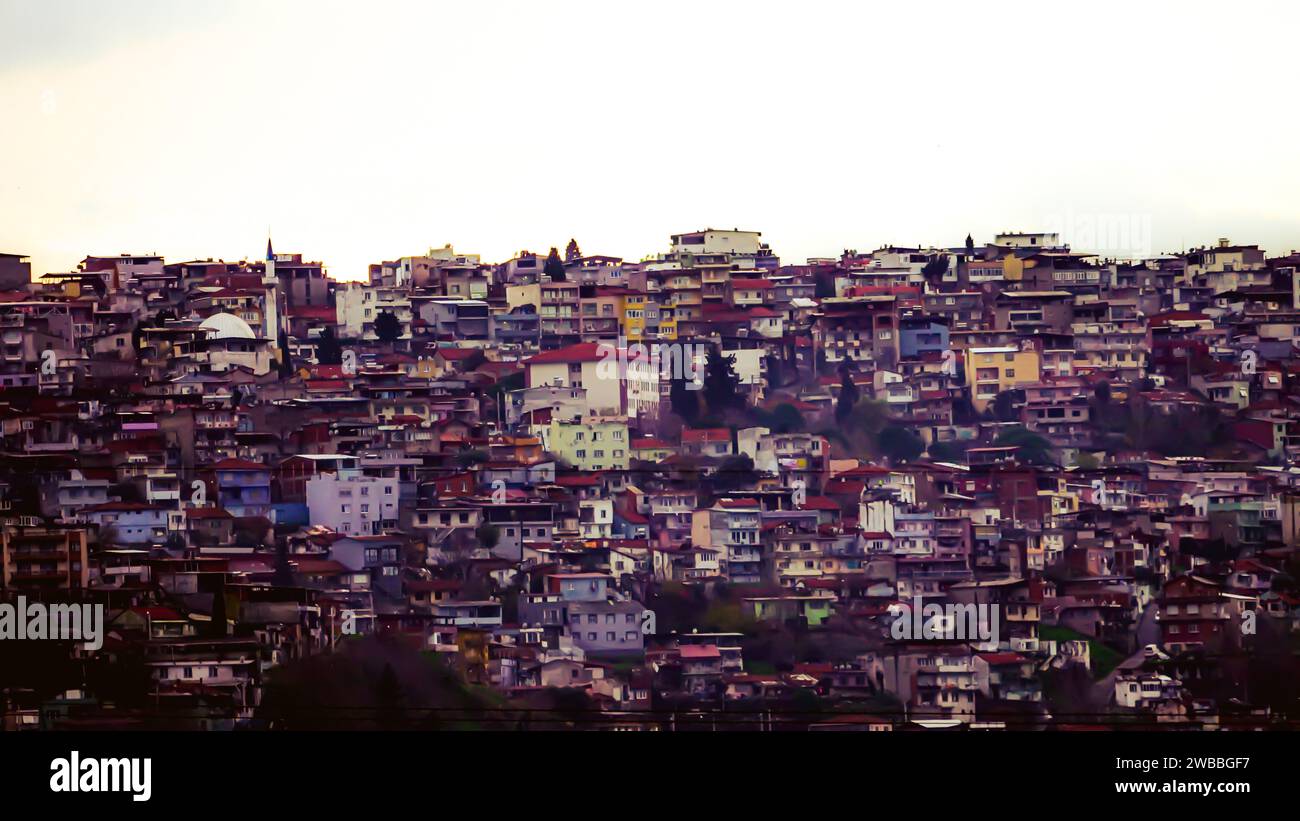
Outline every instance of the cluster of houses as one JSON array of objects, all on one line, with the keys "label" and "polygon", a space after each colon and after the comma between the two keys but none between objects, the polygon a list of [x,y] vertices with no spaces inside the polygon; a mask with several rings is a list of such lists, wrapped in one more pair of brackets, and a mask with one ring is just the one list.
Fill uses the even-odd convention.
[{"label": "cluster of houses", "polygon": [[[395,640],[444,659],[466,683],[516,700],[556,688],[580,690],[613,725],[660,729],[665,719],[751,707],[760,727],[783,722],[812,730],[1085,727],[1151,723],[1182,729],[1254,728],[1285,720],[1299,693],[1257,683],[1291,670],[1300,630],[1300,359],[1300,253],[1277,257],[1229,241],[1141,260],[1111,260],[1071,250],[1053,233],[1008,233],[950,248],[889,248],[785,265],[755,231],[709,229],[671,236],[669,250],[635,262],[569,247],[492,264],[448,246],[371,266],[366,281],[332,280],[321,263],[267,248],[263,260],[169,262],[154,254],[85,258],[73,272],[33,275],[25,256],[0,255],[0,598],[102,604],[109,634],[96,655],[146,671],[141,687],[171,715],[202,715],[202,727],[256,726],[267,680],[279,669],[354,641]],[[0,689],[0,721],[9,729],[136,722],[74,664],[56,694],[22,686]],[[943,617],[924,615],[920,632],[899,627],[929,605],[978,613],[996,629],[970,634]]]}]

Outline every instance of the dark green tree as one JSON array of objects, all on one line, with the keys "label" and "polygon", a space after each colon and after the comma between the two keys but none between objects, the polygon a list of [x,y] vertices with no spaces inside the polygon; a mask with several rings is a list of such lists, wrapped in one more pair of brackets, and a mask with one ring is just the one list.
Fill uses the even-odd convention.
[{"label": "dark green tree", "polygon": [[402,329],[400,321],[394,313],[387,311],[382,311],[375,317],[374,326],[375,333],[379,340],[390,345],[400,338]]},{"label": "dark green tree", "polygon": [[773,409],[770,419],[770,425],[775,433],[785,433],[802,431],[806,424],[803,415],[795,406],[788,403],[781,403]]},{"label": "dark green tree", "polygon": [[894,424],[889,424],[881,430],[877,438],[877,445],[881,453],[894,463],[909,462],[920,456],[924,451],[925,445],[921,437],[908,428]]},{"label": "dark green tree", "polygon": [[700,412],[699,391],[693,388],[684,375],[674,375],[670,383],[670,401],[673,413],[679,417],[688,424],[692,424],[699,418]]},{"label": "dark green tree", "polygon": [[489,458],[488,454],[485,450],[470,448],[463,448],[456,454],[455,459],[458,466],[463,469],[486,462]]},{"label": "dark green tree", "polygon": [[1001,431],[995,439],[996,446],[1013,446],[1017,448],[1016,458],[1023,463],[1039,465],[1048,463],[1050,454],[1053,448],[1050,442],[1043,437],[1021,426],[1017,426]]},{"label": "dark green tree", "polygon": [[713,476],[713,485],[716,492],[729,492],[745,488],[752,488],[757,482],[759,477],[755,470],[752,459],[746,454],[740,454],[727,457],[719,466]]},{"label": "dark green tree", "polygon": [[853,409],[860,397],[860,392],[853,379],[850,369],[846,367],[841,369],[841,385],[835,411],[836,421],[842,424],[851,414]]},{"label": "dark green tree", "polygon": [[936,461],[955,463],[961,464],[965,458],[965,450],[952,442],[935,440],[928,448],[928,454],[930,458]]},{"label": "dark green tree", "polygon": [[942,255],[933,259],[924,266],[921,273],[927,282],[936,282],[940,280],[947,271],[949,267],[949,261],[947,255]]},{"label": "dark green tree", "polygon": [[339,365],[342,361],[342,348],[332,327],[326,327],[318,337],[317,346],[317,362],[322,365]]},{"label": "dark green tree", "polygon": [[718,346],[713,346],[707,355],[703,383],[704,398],[711,414],[744,405],[744,400],[739,391],[740,380],[735,371],[735,356],[724,356]]},{"label": "dark green tree", "polygon": [[582,258],[582,253],[576,240],[571,238],[566,248],[565,257],[565,262],[573,262]]},{"label": "dark green tree", "polygon": [[476,370],[489,360],[482,350],[475,350],[469,357],[460,364],[459,369],[462,372],[468,373]]},{"label": "dark green tree", "polygon": [[290,377],[294,372],[292,357],[288,345],[288,337],[282,330],[278,336],[278,341],[277,345],[279,349],[280,359],[278,366],[278,375],[283,379]]},{"label": "dark green tree", "polygon": [[486,522],[478,526],[475,531],[475,536],[480,546],[489,551],[497,547],[500,540],[500,530],[495,526]]},{"label": "dark green tree", "polygon": [[567,280],[566,270],[557,248],[552,247],[544,264],[543,273],[549,277],[553,282],[562,282]]},{"label": "dark green tree", "polygon": [[990,409],[994,418],[998,421],[1007,422],[1019,421],[1019,413],[1018,406],[1024,403],[1024,391],[1019,389],[1010,389],[997,394]]}]

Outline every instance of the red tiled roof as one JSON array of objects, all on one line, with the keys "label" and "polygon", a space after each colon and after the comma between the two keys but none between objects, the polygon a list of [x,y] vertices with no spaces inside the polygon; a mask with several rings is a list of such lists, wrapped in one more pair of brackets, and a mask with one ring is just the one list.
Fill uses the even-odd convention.
[{"label": "red tiled roof", "polygon": [[681,439],[683,443],[692,442],[717,442],[722,441],[729,442],[731,437],[730,429],[725,428],[712,428],[708,429],[684,429],[681,433]]},{"label": "red tiled roof", "polygon": [[448,360],[455,361],[469,360],[479,350],[475,348],[445,347],[439,347],[434,350],[434,354]]},{"label": "red tiled roof", "polygon": [[824,496],[811,496],[806,499],[805,504],[801,506],[801,509],[808,510],[827,510],[839,512],[840,506],[832,500]]},{"label": "red tiled roof", "polygon": [[608,353],[602,354],[602,343],[590,342],[577,344],[555,350],[540,353],[524,361],[524,365],[593,362],[600,361],[612,354]]},{"label": "red tiled roof", "polygon": [[719,647],[715,645],[683,645],[678,648],[680,657],[684,659],[701,659],[720,658],[721,655]]},{"label": "red tiled roof", "polygon": [[640,438],[632,438],[631,445],[632,449],[672,449],[676,446],[668,442],[652,437],[644,437]]},{"label": "red tiled roof", "polygon": [[229,519],[233,518],[232,514],[222,508],[214,507],[209,508],[190,508],[186,510],[186,517],[189,519]]}]

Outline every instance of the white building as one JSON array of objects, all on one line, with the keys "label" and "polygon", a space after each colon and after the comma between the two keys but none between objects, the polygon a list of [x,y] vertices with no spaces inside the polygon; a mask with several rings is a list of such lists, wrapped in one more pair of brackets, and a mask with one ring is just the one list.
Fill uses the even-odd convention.
[{"label": "white building", "polygon": [[350,536],[378,535],[397,527],[399,491],[399,479],[368,476],[357,470],[341,470],[336,473],[316,476],[306,482],[306,494],[311,524],[325,526],[336,532]]},{"label": "white building", "polygon": [[411,302],[404,289],[370,285],[358,282],[338,283],[335,293],[338,336],[343,339],[372,341],[377,339],[374,329],[374,322],[380,314],[385,312],[395,315],[401,327],[401,338],[410,339],[413,316]]},{"label": "white building", "polygon": [[529,388],[545,386],[580,388],[584,389],[587,406],[585,415],[620,415],[625,413],[624,379],[627,369],[618,354],[617,346],[589,342],[541,353],[524,361],[527,379],[526,384]]},{"label": "white building", "polygon": [[700,255],[729,254],[752,255],[758,254],[761,247],[761,232],[734,230],[717,230],[711,229],[671,236],[672,252],[676,254],[691,254]]}]

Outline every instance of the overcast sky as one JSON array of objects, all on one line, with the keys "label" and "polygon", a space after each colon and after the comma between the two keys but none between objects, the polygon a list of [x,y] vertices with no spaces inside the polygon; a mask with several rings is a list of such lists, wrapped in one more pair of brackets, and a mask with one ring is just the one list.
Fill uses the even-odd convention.
[{"label": "overcast sky", "polygon": [[0,251],[31,254],[36,273],[69,269],[86,254],[163,253],[170,259],[260,257],[270,224],[277,249],[323,260],[335,277],[361,277],[369,264],[448,244],[492,261],[578,239],[584,251],[635,258],[666,250],[669,234],[708,226],[759,230],[786,262],[886,244],[956,245],[1006,229],[1060,228],[1084,250],[1172,251],[1224,237],[1281,252],[1300,247],[1300,163],[1297,139],[1296,5],[1186,2],[961,3],[681,2],[348,2],[273,0],[0,0]]}]

